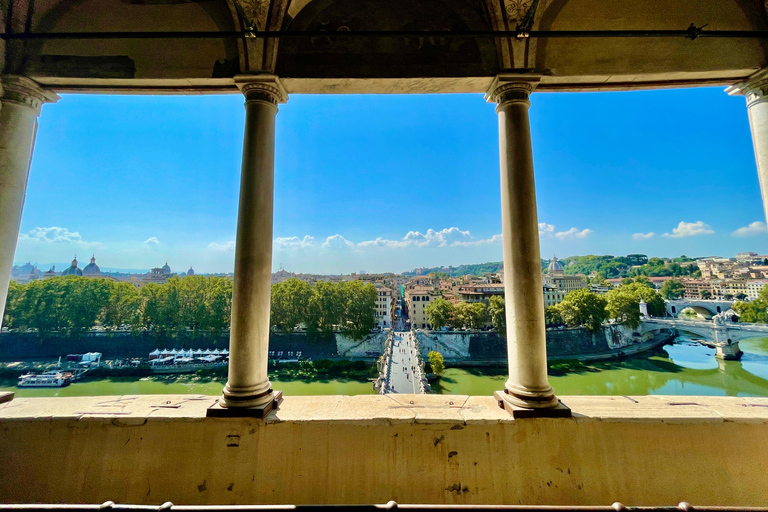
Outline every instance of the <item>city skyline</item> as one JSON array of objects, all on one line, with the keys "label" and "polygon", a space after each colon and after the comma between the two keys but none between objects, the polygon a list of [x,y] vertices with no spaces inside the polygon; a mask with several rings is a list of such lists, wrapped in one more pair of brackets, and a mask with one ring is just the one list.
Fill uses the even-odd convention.
[{"label": "city skyline", "polygon": [[[501,260],[497,116],[480,95],[402,96],[295,96],[279,110],[277,130],[273,271],[281,267],[304,273],[399,272],[425,267]],[[726,95],[721,87],[623,93],[537,93],[532,96],[531,116],[542,256],[641,253],[651,256],[727,256],[749,250],[768,254],[768,243],[744,99]],[[193,97],[93,96],[65,95],[58,104],[44,106],[31,172],[15,261],[68,261],[68,254],[96,255],[111,268],[149,269],[167,260],[202,273],[232,272],[243,119],[242,99],[236,95]],[[665,180],[664,192],[658,193],[659,180]]]}]

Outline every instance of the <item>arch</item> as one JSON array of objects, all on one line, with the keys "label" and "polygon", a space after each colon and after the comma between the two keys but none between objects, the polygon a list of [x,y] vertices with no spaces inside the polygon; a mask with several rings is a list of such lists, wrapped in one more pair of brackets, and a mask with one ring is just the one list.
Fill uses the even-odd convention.
[{"label": "arch", "polygon": [[[35,77],[136,78],[209,78],[234,76],[239,70],[239,53],[237,41],[230,39],[214,39],[196,40],[193,45],[187,40],[129,40],[113,39],[109,40],[32,40],[25,45],[23,61],[14,64],[18,67],[23,66],[24,74]],[[193,1],[189,0],[62,0],[37,13],[33,21],[34,32],[103,31],[235,31],[232,13],[226,0]]]},{"label": "arch", "polygon": [[421,30],[440,31],[492,30],[483,8],[471,4],[468,0],[387,0],[313,0],[283,25],[285,30],[298,31],[321,30],[330,32],[327,37],[293,38],[281,41],[278,53],[276,74],[285,77],[334,78],[388,78],[492,76],[498,72],[497,48],[493,40],[488,39],[425,37],[365,38],[333,38],[333,31],[417,31]]}]

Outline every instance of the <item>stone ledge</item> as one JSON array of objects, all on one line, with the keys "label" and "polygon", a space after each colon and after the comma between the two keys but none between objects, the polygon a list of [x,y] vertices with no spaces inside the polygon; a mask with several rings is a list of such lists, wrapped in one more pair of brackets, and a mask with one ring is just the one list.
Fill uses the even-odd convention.
[{"label": "stone ledge", "polygon": [[[421,423],[477,425],[514,422],[510,415],[498,407],[494,397],[455,395],[396,395],[321,396],[286,396],[280,406],[268,416],[266,423],[305,422],[362,424],[400,424]],[[768,423],[768,398],[681,396],[657,396],[565,396],[560,398],[573,412],[572,420],[552,419],[540,421],[560,421],[659,422],[667,423],[718,422]],[[206,411],[219,397],[199,395],[126,395],[120,396],[33,398],[18,398],[0,405],[0,422],[39,420],[106,420],[123,424],[147,421],[221,421],[221,419],[206,419]]]}]

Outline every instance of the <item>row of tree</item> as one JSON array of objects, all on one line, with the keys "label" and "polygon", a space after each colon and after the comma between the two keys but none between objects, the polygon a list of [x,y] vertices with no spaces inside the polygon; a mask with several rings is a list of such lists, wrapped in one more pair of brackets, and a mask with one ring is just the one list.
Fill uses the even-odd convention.
[{"label": "row of tree", "polygon": [[[640,324],[640,300],[645,301],[650,316],[665,316],[665,299],[645,282],[640,281],[624,285],[603,295],[595,294],[584,288],[570,292],[562,302],[545,310],[545,323],[550,327],[565,325],[571,327],[583,327],[593,332],[597,331],[606,320],[610,319],[634,329]],[[488,306],[483,303],[459,303],[455,305],[444,299],[440,298],[430,303],[425,310],[433,329],[440,329],[444,326],[478,329],[484,328],[490,323],[501,334],[505,334],[505,314],[504,299],[498,295],[490,299]]]},{"label": "row of tree", "polygon": [[[174,333],[186,330],[219,335],[230,326],[232,295],[232,280],[226,277],[188,276],[184,278],[172,277],[162,284],[149,283],[140,288],[126,282],[70,276],[63,276],[22,284],[14,282],[10,284],[3,325],[13,329],[34,330],[43,335],[55,332],[79,335],[99,324],[108,330],[126,329],[164,333]],[[376,295],[375,286],[357,281],[338,283],[320,282],[313,286],[296,278],[272,286],[271,325],[286,332],[303,324],[309,332],[329,332],[337,328],[357,340],[373,329]]]},{"label": "row of tree", "polygon": [[375,286],[369,282],[365,284],[360,281],[347,281],[339,282],[321,281],[313,285],[295,278],[291,278],[283,282],[272,285],[271,300],[271,324],[281,331],[288,332],[298,327],[305,327],[310,334],[318,332],[326,334],[337,330],[354,339],[361,339],[375,327],[375,312],[377,293]]}]

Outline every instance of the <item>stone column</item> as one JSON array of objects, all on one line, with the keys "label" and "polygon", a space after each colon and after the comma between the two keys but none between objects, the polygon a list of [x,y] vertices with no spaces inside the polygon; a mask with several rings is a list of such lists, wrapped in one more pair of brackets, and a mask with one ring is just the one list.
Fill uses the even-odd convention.
[{"label": "stone column", "polygon": [[236,243],[228,381],[223,391],[225,406],[231,408],[259,407],[271,403],[273,396],[267,370],[268,362],[273,226],[273,202],[275,119],[278,111],[277,104],[287,102],[287,93],[276,76],[268,75],[236,76],[236,83],[245,97],[246,114]]},{"label": "stone column", "polygon": [[765,214],[768,219],[768,67],[754,74],[745,82],[727,88],[726,92],[731,95],[744,95],[747,101],[748,115],[750,124],[761,191]]},{"label": "stone column", "polygon": [[544,308],[532,150],[528,111],[530,105],[529,96],[538,83],[540,77],[527,75],[499,75],[494,80],[486,96],[487,101],[498,103],[496,110],[499,122],[504,279],[509,376],[504,392],[496,394],[501,404],[513,413],[520,408],[539,411],[557,407],[559,403],[548,381]]},{"label": "stone column", "polygon": [[49,102],[56,102],[59,98],[56,94],[42,89],[36,82],[24,77],[7,75],[1,77],[0,122],[0,328],[5,306],[11,271],[19,230],[38,118],[43,104]]}]

